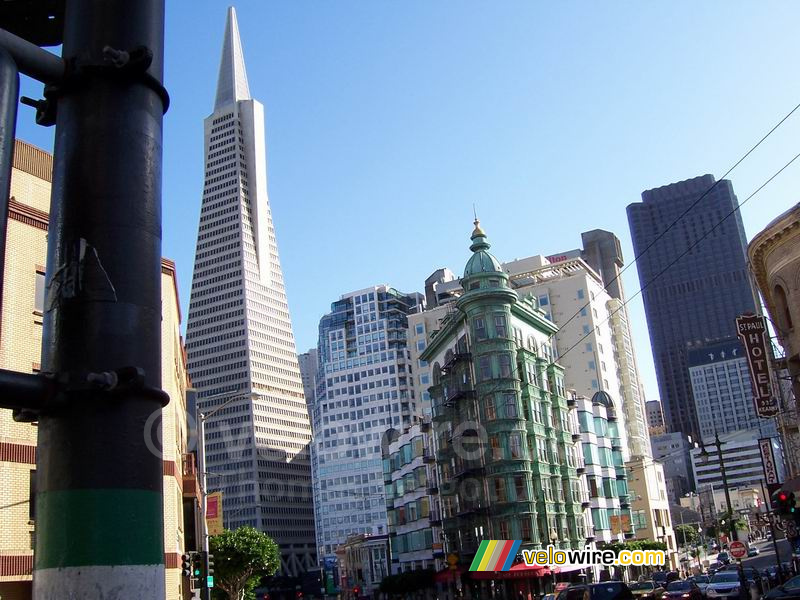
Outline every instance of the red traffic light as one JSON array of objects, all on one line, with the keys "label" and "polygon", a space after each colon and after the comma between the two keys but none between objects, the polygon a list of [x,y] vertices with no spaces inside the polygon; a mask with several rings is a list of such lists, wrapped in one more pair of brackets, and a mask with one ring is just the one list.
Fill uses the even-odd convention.
[{"label": "red traffic light", "polygon": [[779,491],[777,498],[780,502],[784,502],[788,500],[788,494],[785,492],[781,491],[780,493]]}]

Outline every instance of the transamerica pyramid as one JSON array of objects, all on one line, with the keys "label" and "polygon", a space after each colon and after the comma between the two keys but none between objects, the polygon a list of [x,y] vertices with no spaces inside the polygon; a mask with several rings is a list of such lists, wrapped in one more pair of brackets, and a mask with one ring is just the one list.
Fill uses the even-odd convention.
[{"label": "transamerica pyramid", "polygon": [[187,328],[187,348],[190,377],[198,393],[200,410],[208,416],[205,427],[208,490],[222,490],[224,527],[232,529],[248,524],[271,535],[280,546],[282,557],[281,573],[292,576],[316,566],[314,525],[309,452],[311,433],[268,196],[263,106],[250,95],[235,10],[229,8],[213,113],[205,119],[205,175]]}]

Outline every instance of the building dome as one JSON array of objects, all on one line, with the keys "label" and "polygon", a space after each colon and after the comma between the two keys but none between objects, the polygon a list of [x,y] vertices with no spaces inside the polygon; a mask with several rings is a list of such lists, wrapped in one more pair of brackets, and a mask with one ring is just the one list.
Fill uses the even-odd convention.
[{"label": "building dome", "polygon": [[614,405],[613,401],[611,397],[607,392],[603,391],[598,391],[593,395],[591,400],[593,404],[597,404],[613,409]]},{"label": "building dome", "polygon": [[464,278],[486,273],[494,273],[503,274],[502,268],[499,262],[493,255],[488,252],[490,245],[484,232],[481,228],[479,220],[477,218],[474,222],[475,228],[472,233],[471,238],[472,242],[470,249],[473,253],[466,265],[464,272]]}]

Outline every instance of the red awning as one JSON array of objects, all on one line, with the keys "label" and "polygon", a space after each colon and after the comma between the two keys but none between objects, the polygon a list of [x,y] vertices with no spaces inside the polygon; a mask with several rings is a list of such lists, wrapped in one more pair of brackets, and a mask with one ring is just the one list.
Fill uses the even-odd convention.
[{"label": "red awning", "polygon": [[586,568],[592,565],[572,564],[569,565],[563,565],[555,567],[552,570],[553,573],[563,573],[570,572]]},{"label": "red awning", "polygon": [[456,569],[446,568],[436,573],[434,577],[435,582],[440,583],[445,583],[457,580],[466,571],[466,567],[460,566]]},{"label": "red awning", "polygon": [[533,565],[529,566],[523,563],[514,564],[508,571],[478,571],[470,572],[471,578],[483,580],[490,579],[514,579],[535,578],[550,574],[550,568],[540,565]]}]

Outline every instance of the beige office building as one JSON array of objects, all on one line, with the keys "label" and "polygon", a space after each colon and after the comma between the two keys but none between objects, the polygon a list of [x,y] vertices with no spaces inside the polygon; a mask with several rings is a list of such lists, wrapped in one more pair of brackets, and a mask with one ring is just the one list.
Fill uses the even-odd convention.
[{"label": "beige office building", "polygon": [[[27,373],[38,373],[41,353],[44,280],[52,166],[52,155],[22,141],[16,141],[12,174],[0,341],[0,368]],[[162,413],[162,432],[164,487],[164,537],[167,599],[182,599],[185,592],[180,570],[180,556],[187,548],[187,539],[194,541],[194,510],[198,493],[192,456],[188,455],[185,392],[187,387],[186,364],[180,332],[180,315],[175,267],[171,261],[162,260],[162,383],[171,400]],[[0,409],[0,562],[0,600],[31,599],[35,506],[31,501],[35,483],[37,428],[35,423],[18,423],[13,420],[12,411]]]}]

